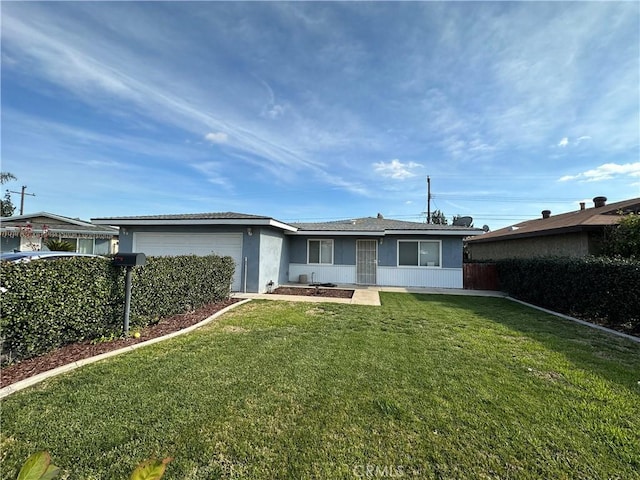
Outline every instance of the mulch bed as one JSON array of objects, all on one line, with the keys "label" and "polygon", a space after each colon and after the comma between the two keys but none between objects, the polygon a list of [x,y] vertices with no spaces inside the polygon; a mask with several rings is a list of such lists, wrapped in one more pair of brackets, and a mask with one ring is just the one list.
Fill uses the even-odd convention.
[{"label": "mulch bed", "polygon": [[139,338],[132,337],[117,339],[112,341],[93,344],[89,341],[67,345],[44,355],[25,360],[7,367],[0,369],[1,386],[4,387],[43,372],[83,359],[139,343],[177,331],[196,324],[228,306],[240,301],[240,299],[232,298],[220,302],[207,305],[188,313],[177,315],[163,319],[158,323],[141,329]]},{"label": "mulch bed", "polygon": [[271,292],[275,294],[286,295],[313,296],[337,298],[352,298],[354,290],[350,290],[330,288],[323,288],[321,287],[317,288],[313,287],[309,288],[303,287],[279,287]]}]

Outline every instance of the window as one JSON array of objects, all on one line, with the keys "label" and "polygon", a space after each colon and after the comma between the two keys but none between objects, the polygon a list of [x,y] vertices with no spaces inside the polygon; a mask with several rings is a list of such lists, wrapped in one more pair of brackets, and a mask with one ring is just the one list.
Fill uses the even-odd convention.
[{"label": "window", "polygon": [[440,267],[440,241],[398,241],[398,265],[402,266]]},{"label": "window", "polygon": [[333,264],[333,240],[308,240],[308,264]]},{"label": "window", "polygon": [[78,239],[76,238],[61,238],[62,241],[67,242],[73,246],[73,251],[76,252],[77,252]]},{"label": "window", "polygon": [[78,241],[77,248],[77,252],[80,253],[89,254],[93,254],[93,239],[91,238],[79,238]]},{"label": "window", "polygon": [[95,241],[94,254],[102,255],[106,255],[110,253],[110,240],[108,239],[102,239],[96,238]]}]

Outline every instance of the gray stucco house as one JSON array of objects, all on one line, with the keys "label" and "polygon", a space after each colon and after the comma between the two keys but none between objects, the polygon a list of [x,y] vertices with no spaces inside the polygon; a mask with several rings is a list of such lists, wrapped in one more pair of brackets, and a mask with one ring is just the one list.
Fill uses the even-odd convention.
[{"label": "gray stucco house", "polygon": [[264,292],[271,281],[275,286],[303,280],[322,283],[423,287],[463,288],[463,238],[482,233],[480,229],[429,224],[386,219],[381,216],[320,223],[285,223],[270,217],[229,212],[194,214],[99,218],[91,220],[96,224],[120,226],[120,252],[142,252],[149,256],[194,254],[199,255],[215,254],[232,256],[237,266],[232,286],[233,291]]}]

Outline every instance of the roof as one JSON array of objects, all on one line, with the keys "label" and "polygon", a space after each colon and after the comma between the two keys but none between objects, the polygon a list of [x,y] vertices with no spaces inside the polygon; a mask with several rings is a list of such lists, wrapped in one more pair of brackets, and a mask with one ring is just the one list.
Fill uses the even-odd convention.
[{"label": "roof", "polygon": [[91,220],[96,224],[121,226],[166,225],[231,225],[254,226],[269,226],[282,229],[288,234],[311,235],[358,235],[381,236],[387,234],[420,234],[465,236],[482,234],[481,229],[456,226],[438,225],[372,217],[327,222],[305,223],[284,223],[271,217],[231,212],[217,212],[212,213],[178,214],[95,218]]},{"label": "roof", "polygon": [[116,217],[94,218],[92,222],[102,225],[131,226],[154,225],[231,225],[254,226],[270,226],[287,231],[294,231],[295,227],[279,221],[271,217],[233,212],[210,212],[208,213],[178,214]]},{"label": "roof", "polygon": [[41,229],[43,225],[46,225],[48,231],[52,233],[68,233],[118,236],[118,229],[107,226],[97,225],[90,222],[76,218],[72,218],[46,212],[37,212],[37,213],[1,218],[0,231],[4,234],[13,235],[23,227],[30,225],[36,229]]},{"label": "roof", "polygon": [[406,234],[431,234],[467,236],[480,234],[483,230],[467,227],[420,223],[376,217],[364,217],[354,219],[325,222],[303,223],[292,223],[297,229],[297,234],[310,235],[337,234],[350,235],[354,234],[365,235]]},{"label": "roof", "polygon": [[539,236],[555,235],[574,232],[599,230],[607,226],[618,224],[622,214],[633,213],[640,213],[640,197],[628,200],[612,203],[599,207],[594,207],[551,216],[527,221],[487,233],[467,240],[471,243],[476,243],[509,240],[519,238]]},{"label": "roof", "polygon": [[245,219],[249,220],[254,219],[269,219],[272,217],[231,212],[215,212],[211,213],[174,214],[157,215],[135,216],[112,217],[92,218],[93,223],[104,224],[110,222],[115,225],[121,224],[117,222],[127,221],[143,221],[166,220],[201,220],[240,219]]}]

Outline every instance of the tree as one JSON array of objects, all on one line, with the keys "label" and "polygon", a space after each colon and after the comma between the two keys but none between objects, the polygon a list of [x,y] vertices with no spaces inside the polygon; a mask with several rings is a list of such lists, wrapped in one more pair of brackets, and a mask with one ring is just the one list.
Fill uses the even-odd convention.
[{"label": "tree", "polygon": [[640,214],[631,213],[623,216],[618,224],[610,227],[605,233],[605,237],[603,249],[603,253],[608,256],[619,256],[627,258],[631,258],[640,259]]},{"label": "tree", "polygon": [[[13,204],[11,198],[10,192],[8,190],[5,192],[4,199],[0,199],[0,217],[8,217],[12,216],[16,208]],[[12,173],[8,172],[0,172],[0,184],[4,184],[12,180],[16,180],[17,179]]]},{"label": "tree", "polygon": [[12,180],[17,180],[17,179],[12,173],[8,172],[0,172],[0,184],[4,184]]},{"label": "tree", "polygon": [[4,195],[4,199],[0,199],[0,217],[9,217],[13,216],[13,214],[16,208],[13,204],[11,198],[10,192],[7,190]]},{"label": "tree", "polygon": [[439,210],[437,210],[432,213],[431,218],[431,223],[434,224],[446,225],[449,223],[448,222],[444,214]]}]

